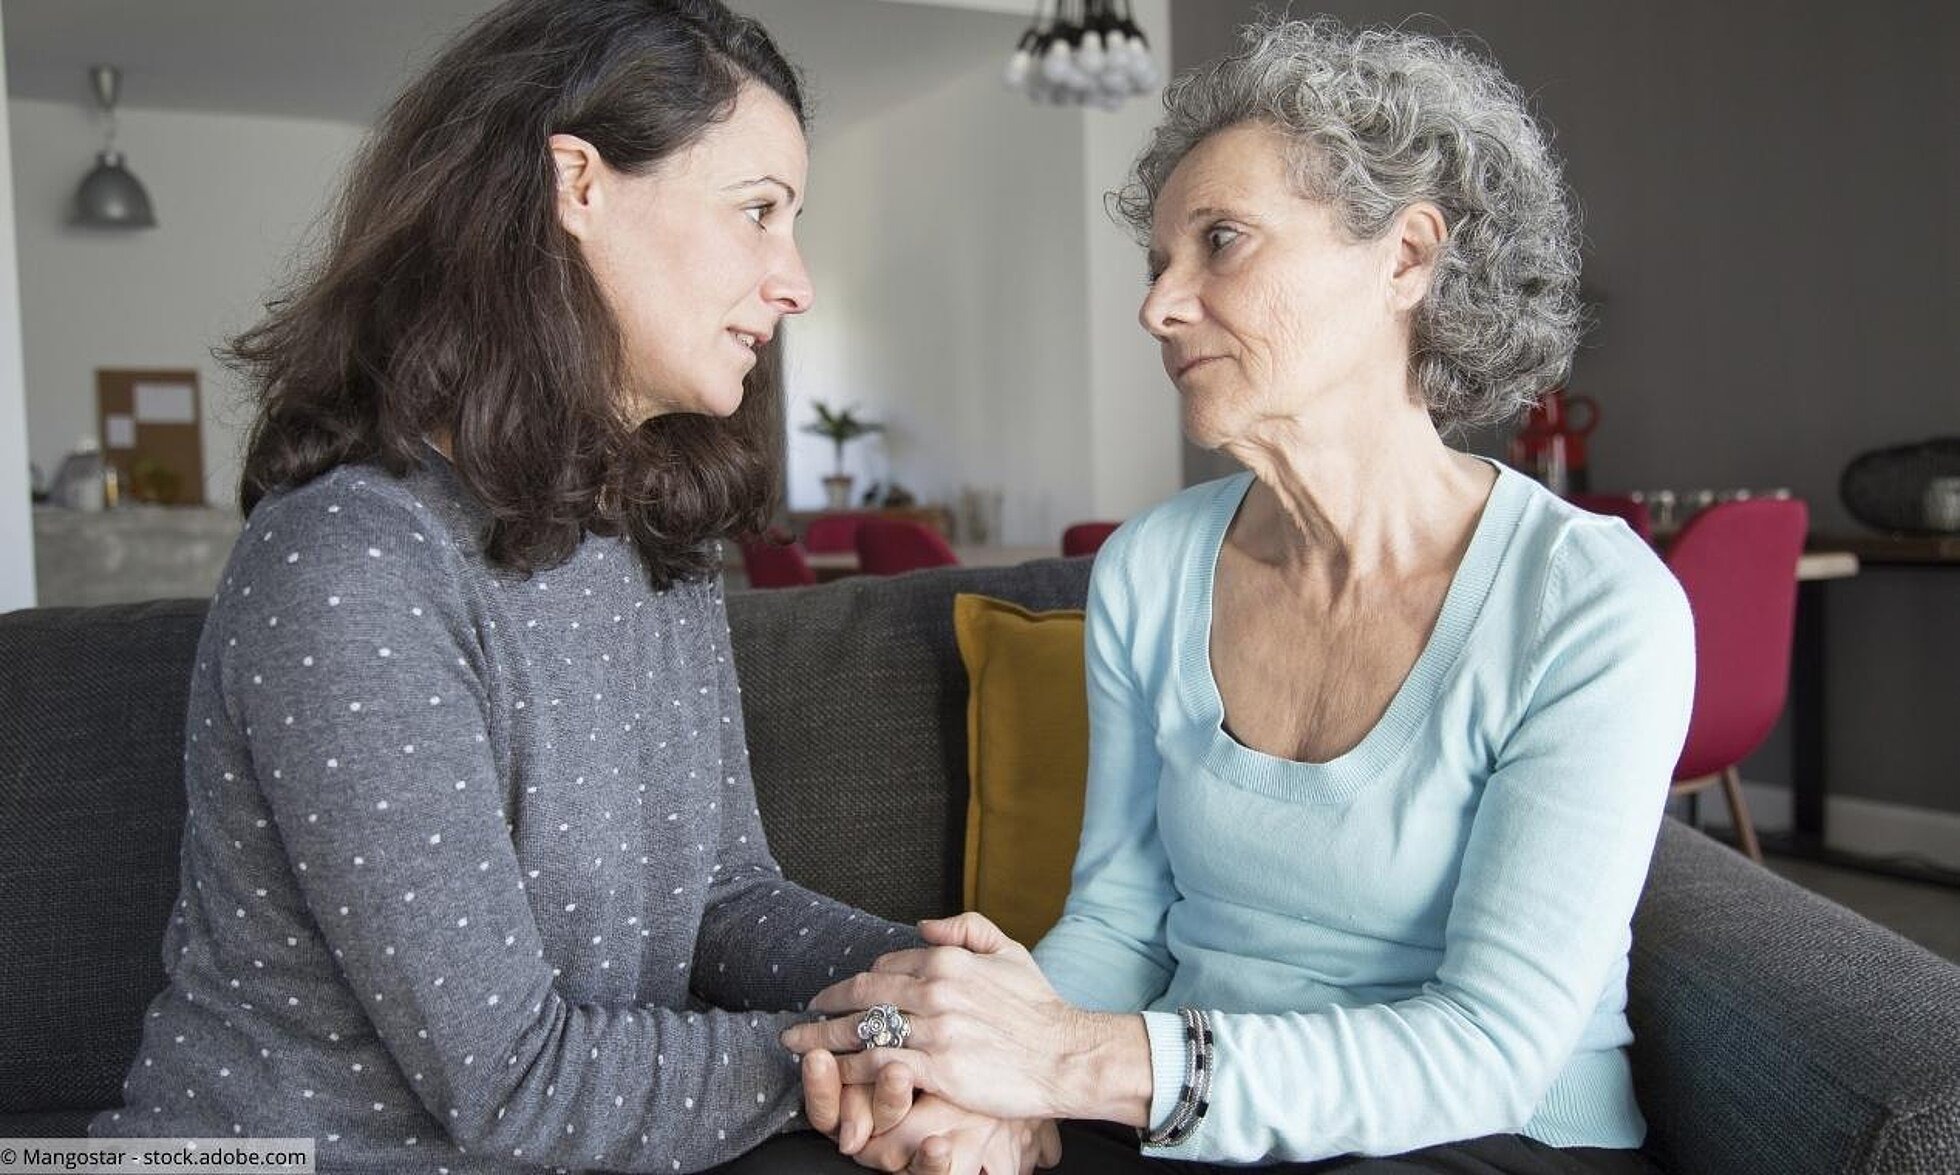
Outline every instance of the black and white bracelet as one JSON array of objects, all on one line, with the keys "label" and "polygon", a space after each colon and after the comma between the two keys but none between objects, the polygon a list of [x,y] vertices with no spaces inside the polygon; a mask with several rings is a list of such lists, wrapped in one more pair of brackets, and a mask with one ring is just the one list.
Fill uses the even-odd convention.
[{"label": "black and white bracelet", "polygon": [[1186,1052],[1185,1074],[1176,1103],[1162,1128],[1138,1130],[1142,1144],[1154,1147],[1176,1147],[1187,1141],[1200,1125],[1208,1110],[1214,1064],[1213,1038],[1207,1012],[1189,1007],[1178,1009],[1185,1030]]}]

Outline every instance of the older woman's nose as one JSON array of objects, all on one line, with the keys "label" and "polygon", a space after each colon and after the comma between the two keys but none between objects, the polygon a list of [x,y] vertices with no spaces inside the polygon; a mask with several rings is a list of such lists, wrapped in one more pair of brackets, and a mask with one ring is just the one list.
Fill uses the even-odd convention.
[{"label": "older woman's nose", "polygon": [[1177,280],[1167,271],[1154,280],[1140,308],[1139,321],[1145,331],[1161,340],[1169,337],[1176,327],[1193,321],[1197,313],[1196,302],[1187,284]]}]

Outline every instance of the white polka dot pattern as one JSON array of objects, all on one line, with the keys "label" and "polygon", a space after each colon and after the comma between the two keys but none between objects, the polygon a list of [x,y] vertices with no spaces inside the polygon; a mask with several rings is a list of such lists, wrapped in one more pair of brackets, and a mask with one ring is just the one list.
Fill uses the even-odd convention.
[{"label": "white polka dot pattern", "polygon": [[325,1168],[488,1172],[591,1168],[701,1170],[739,1154],[789,1123],[800,1100],[794,1063],[774,1038],[815,990],[915,937],[785,882],[769,853],[755,809],[719,584],[695,583],[651,593],[629,545],[590,535],[567,563],[526,578],[489,570],[476,543],[486,520],[442,461],[400,481],[371,468],[344,467],[254,510],[208,618],[192,688],[182,894],[165,937],[172,986],[153,1003],[124,1100],[142,1113],[98,1117],[98,1134],[316,1136]]}]

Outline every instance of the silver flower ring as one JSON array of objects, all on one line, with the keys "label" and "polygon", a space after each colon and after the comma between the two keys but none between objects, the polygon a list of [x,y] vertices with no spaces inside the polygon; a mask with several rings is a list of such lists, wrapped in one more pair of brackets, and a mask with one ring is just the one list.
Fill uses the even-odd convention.
[{"label": "silver flower ring", "polygon": [[910,1026],[904,1014],[893,1004],[878,1004],[866,1010],[857,1023],[856,1033],[864,1048],[903,1048],[910,1034]]}]

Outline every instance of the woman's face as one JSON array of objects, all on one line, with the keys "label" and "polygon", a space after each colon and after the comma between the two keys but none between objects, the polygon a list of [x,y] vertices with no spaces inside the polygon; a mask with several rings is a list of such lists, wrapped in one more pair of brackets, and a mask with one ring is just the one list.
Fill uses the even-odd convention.
[{"label": "woman's face", "polygon": [[559,175],[559,210],[620,324],[627,365],[626,409],[634,424],[674,411],[728,417],[741,403],[744,379],[783,318],[809,309],[812,287],[792,233],[807,184],[807,145],[795,114],[782,99],[762,86],[745,85],[729,118],[710,126],[693,145],[639,176],[624,175],[608,166],[587,143],[570,136],[553,136],[551,144]]},{"label": "woman's face", "polygon": [[1356,242],[1340,227],[1331,208],[1299,195],[1287,173],[1287,139],[1267,125],[1243,124],[1214,133],[1189,152],[1170,175],[1155,205],[1149,252],[1152,285],[1139,313],[1142,324],[1160,342],[1164,366],[1180,393],[1184,432],[1197,445],[1213,449],[1287,421],[1325,429],[1341,412],[1363,410],[1358,389],[1379,383],[1406,390],[1410,337],[1397,300],[1396,232],[1374,242]]}]

